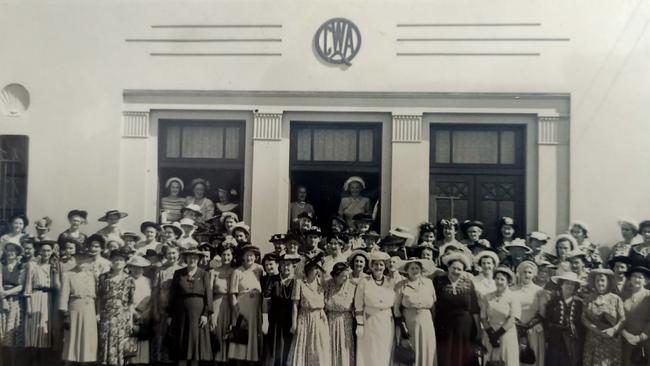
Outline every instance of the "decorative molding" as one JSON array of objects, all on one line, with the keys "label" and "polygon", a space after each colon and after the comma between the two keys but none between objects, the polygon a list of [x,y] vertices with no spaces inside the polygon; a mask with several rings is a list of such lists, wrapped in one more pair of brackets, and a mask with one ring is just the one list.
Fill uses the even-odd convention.
[{"label": "decorative molding", "polygon": [[123,116],[122,137],[138,138],[147,138],[149,134],[149,112],[123,111]]},{"label": "decorative molding", "polygon": [[559,145],[568,143],[568,129],[562,125],[563,118],[559,117],[539,117],[538,118],[538,145]]},{"label": "decorative molding", "polygon": [[406,115],[402,114],[392,115],[392,142],[410,142],[417,143],[421,142],[422,114]]},{"label": "decorative molding", "polygon": [[254,113],[254,125],[253,140],[280,140],[282,131],[282,113]]}]

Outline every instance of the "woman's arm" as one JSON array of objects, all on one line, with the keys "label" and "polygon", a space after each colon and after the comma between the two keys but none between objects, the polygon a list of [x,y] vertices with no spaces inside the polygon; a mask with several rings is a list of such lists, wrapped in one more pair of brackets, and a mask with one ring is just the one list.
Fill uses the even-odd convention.
[{"label": "woman's arm", "polygon": [[298,315],[299,306],[301,289],[301,281],[294,280],[294,285],[292,291],[292,297],[293,302],[292,309],[292,317],[291,334],[295,334],[297,329]]},{"label": "woman's arm", "polygon": [[344,212],[348,205],[348,201],[347,197],[343,197],[340,202],[340,203],[337,213],[338,211],[338,216],[343,217],[344,217]]}]

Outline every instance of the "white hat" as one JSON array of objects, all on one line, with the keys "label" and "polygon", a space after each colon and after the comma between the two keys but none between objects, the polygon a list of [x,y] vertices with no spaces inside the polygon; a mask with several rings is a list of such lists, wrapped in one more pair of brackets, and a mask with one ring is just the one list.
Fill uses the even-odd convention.
[{"label": "white hat", "polygon": [[196,204],[189,204],[181,209],[181,213],[183,213],[186,211],[190,211],[194,212],[198,217],[202,216],[201,207]]},{"label": "white hat", "polygon": [[369,254],[370,261],[385,261],[391,259],[391,258],[387,253],[380,251],[374,251]]},{"label": "white hat", "polygon": [[398,226],[394,229],[389,231],[390,234],[397,237],[408,240],[414,238],[414,236],[410,233],[408,228],[402,226]]},{"label": "white hat", "polygon": [[564,272],[564,273],[560,275],[552,276],[551,279],[553,282],[557,284],[560,280],[566,281],[570,281],[578,284],[582,286],[586,285],[586,282],[580,279],[576,273],[572,272]]},{"label": "white hat", "polygon": [[353,182],[357,182],[361,184],[361,188],[364,189],[365,189],[366,185],[364,180],[361,177],[357,176],[350,176],[345,182],[343,186],[343,190],[347,192],[349,189],[349,185]]},{"label": "white hat", "polygon": [[533,251],[532,248],[528,247],[526,244],[525,240],[519,238],[515,238],[508,244],[503,247],[508,250],[509,249],[514,247],[518,247],[524,249],[527,253],[531,253]]},{"label": "white hat", "polygon": [[180,191],[183,191],[184,189],[184,184],[182,180],[178,177],[170,177],[165,183],[165,188],[168,189],[170,188],[171,184],[171,183],[175,182],[179,183],[180,187]]},{"label": "white hat", "polygon": [[246,223],[242,221],[243,222],[237,222],[232,228],[232,232],[233,232],[238,229],[241,230],[242,230],[248,235],[250,235],[250,228]]},{"label": "white hat", "polygon": [[479,267],[480,266],[480,262],[482,258],[487,257],[492,258],[495,268],[498,267],[500,262],[498,256],[494,251],[490,250],[483,250],[474,255],[474,260],[475,266]]},{"label": "white hat", "polygon": [[421,259],[417,258],[410,258],[410,259],[403,261],[399,267],[399,272],[405,273],[408,266],[412,263],[419,263],[422,269],[423,275],[427,276],[428,275],[433,273],[436,269],[434,262],[430,260]]},{"label": "white hat", "polygon": [[550,239],[548,235],[542,232],[534,231],[529,234],[529,237],[536,240],[541,241],[547,241]]},{"label": "white hat", "polygon": [[634,230],[638,232],[639,230],[639,223],[633,220],[623,218],[619,218],[617,222],[617,223],[620,227],[627,226],[631,226]]},{"label": "white hat", "polygon": [[184,218],[179,221],[179,225],[182,227],[183,226],[191,226],[196,229],[198,227],[194,224],[194,220],[193,220],[189,218]]},{"label": "white hat", "polygon": [[465,266],[465,270],[469,270],[471,268],[471,264],[470,260],[468,256],[461,252],[452,252],[442,257],[442,261],[445,266],[448,266],[449,262],[456,260],[457,260],[461,261],[464,265]]},{"label": "white hat", "polygon": [[151,265],[151,262],[139,255],[134,255],[128,260],[126,264],[129,266],[140,267],[147,267]]},{"label": "white hat", "polygon": [[581,221],[573,221],[569,227],[568,231],[569,231],[574,227],[579,227],[586,233],[584,234],[588,234],[590,230],[589,231],[589,227],[585,222]]}]

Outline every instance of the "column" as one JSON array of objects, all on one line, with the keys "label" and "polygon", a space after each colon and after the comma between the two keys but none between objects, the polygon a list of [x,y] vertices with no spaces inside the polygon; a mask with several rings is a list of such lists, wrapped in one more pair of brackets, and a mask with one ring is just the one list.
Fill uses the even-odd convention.
[{"label": "column", "polygon": [[259,246],[263,253],[273,250],[268,240],[272,234],[286,232],[288,224],[289,190],[289,150],[288,127],[286,128],[287,134],[283,133],[283,113],[255,113],[254,117],[252,173],[251,222],[251,239],[254,244]]},{"label": "column", "polygon": [[537,230],[542,231],[552,236],[567,229],[569,218],[569,179],[568,148],[568,124],[561,117],[551,116],[538,116],[538,137],[537,141],[538,147],[538,226]]},{"label": "column", "polygon": [[390,227],[403,226],[410,228],[413,235],[417,234],[417,225],[427,219],[428,211],[429,173],[429,151],[427,143],[422,142],[422,114],[392,114],[392,129],[391,196]]}]

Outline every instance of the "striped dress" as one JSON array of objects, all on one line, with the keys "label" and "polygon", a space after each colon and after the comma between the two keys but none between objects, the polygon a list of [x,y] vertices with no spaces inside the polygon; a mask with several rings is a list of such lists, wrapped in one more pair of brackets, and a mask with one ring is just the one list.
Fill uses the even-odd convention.
[{"label": "striped dress", "polygon": [[56,305],[57,289],[59,286],[56,272],[52,270],[53,265],[49,263],[42,263],[34,261],[27,266],[24,293],[29,305],[26,310],[25,325],[25,346],[37,348],[50,348],[53,343],[53,330],[54,318],[56,314]]}]

